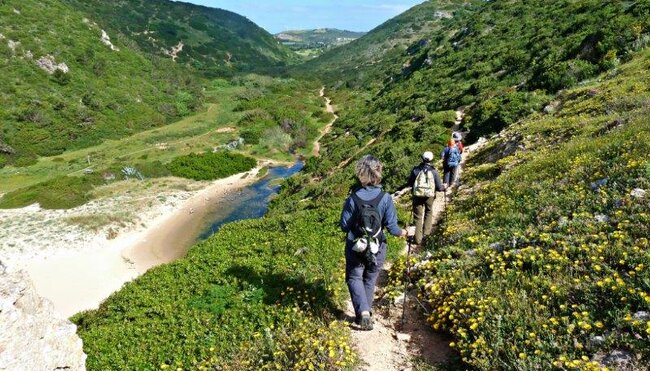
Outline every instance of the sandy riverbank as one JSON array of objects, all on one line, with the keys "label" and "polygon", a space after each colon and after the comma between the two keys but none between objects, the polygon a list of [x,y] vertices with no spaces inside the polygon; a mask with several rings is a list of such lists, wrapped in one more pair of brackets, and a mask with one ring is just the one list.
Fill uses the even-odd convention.
[{"label": "sandy riverbank", "polygon": [[[5,234],[0,249],[0,259],[12,270],[24,270],[28,272],[39,294],[52,301],[58,311],[64,315],[69,316],[83,310],[96,308],[103,300],[123,285],[151,268],[174,260],[184,255],[201,230],[206,215],[215,209],[220,202],[256,180],[259,169],[265,164],[245,174],[239,174],[210,183],[205,183],[195,191],[179,191],[162,196],[150,195],[152,201],[136,203],[112,200],[100,200],[73,210],[61,211],[43,210],[35,206],[21,209],[0,211],[0,227],[10,226],[11,232]],[[129,227],[122,229],[116,238],[108,240],[105,227],[96,233],[66,224],[61,220],[76,215],[85,215],[102,212],[108,207],[115,209],[139,208],[135,210],[128,210],[139,217]],[[34,231],[38,231],[37,238],[26,237]]]}]

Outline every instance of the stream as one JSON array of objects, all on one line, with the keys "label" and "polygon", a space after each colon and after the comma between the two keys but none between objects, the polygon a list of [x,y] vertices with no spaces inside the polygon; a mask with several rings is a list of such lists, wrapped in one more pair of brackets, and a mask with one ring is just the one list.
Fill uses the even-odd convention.
[{"label": "stream", "polygon": [[224,201],[219,203],[217,210],[208,213],[205,218],[206,227],[198,237],[198,241],[202,241],[210,237],[217,232],[225,224],[239,220],[259,218],[263,216],[267,211],[269,202],[273,196],[279,192],[281,181],[299,172],[304,166],[303,162],[299,161],[289,167],[271,167],[268,172],[263,178],[233,194]]}]

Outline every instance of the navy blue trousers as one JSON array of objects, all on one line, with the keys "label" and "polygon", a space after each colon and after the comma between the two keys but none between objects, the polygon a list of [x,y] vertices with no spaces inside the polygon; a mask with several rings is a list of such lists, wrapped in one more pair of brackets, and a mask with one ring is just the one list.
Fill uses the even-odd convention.
[{"label": "navy blue trousers", "polygon": [[382,243],[376,256],[376,264],[371,264],[367,262],[365,256],[352,250],[353,241],[347,241],[345,250],[346,264],[346,273],[345,278],[351,297],[356,316],[359,317],[363,311],[371,311],[374,298],[374,294],[376,282],[383,265],[386,257],[387,247],[386,242]]}]

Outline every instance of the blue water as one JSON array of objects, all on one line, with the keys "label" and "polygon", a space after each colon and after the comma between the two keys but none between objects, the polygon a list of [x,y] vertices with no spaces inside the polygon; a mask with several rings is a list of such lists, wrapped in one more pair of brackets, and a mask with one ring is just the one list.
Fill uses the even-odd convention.
[{"label": "blue water", "polygon": [[236,221],[247,219],[259,218],[263,216],[268,209],[268,204],[272,196],[278,193],[280,189],[280,185],[272,185],[276,180],[290,177],[301,170],[304,166],[304,162],[298,162],[290,167],[276,167],[270,168],[266,176],[253,184],[244,188],[240,191],[229,195],[224,201],[219,203],[218,209],[212,214],[207,216],[208,226],[201,234],[198,238],[199,241],[205,240],[214,234],[225,224]]}]

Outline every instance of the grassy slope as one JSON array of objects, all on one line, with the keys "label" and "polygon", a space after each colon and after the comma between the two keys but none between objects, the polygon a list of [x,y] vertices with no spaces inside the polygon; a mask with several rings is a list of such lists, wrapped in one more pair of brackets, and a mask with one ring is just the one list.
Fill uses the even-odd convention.
[{"label": "grassy slope", "polygon": [[221,75],[238,71],[246,71],[256,68],[283,65],[296,59],[292,52],[281,44],[269,33],[244,17],[226,10],[210,8],[187,3],[164,0],[147,1],[143,0],[131,0],[122,2],[64,0],[97,19],[102,26],[122,33],[124,37],[134,40],[140,49],[153,55],[163,56],[162,50],[168,50],[182,42],[184,46],[177,59],[178,63],[187,63],[208,76]]},{"label": "grassy slope", "polygon": [[297,67],[296,72],[309,74],[316,72],[326,81],[341,81],[356,86],[378,85],[387,76],[380,66],[396,66],[409,46],[415,42],[420,40],[449,22],[445,17],[459,11],[473,1],[435,0],[418,5],[379,26],[360,38],[344,46],[334,49],[315,59]]},{"label": "grassy slope", "polygon": [[[330,297],[337,299],[336,288],[341,289],[342,266],[339,261],[342,238],[334,225],[341,203],[353,181],[352,165],[335,168],[349,158],[353,160],[368,152],[376,154],[387,163],[385,183],[391,192],[404,181],[409,165],[415,163],[422,150],[440,144],[448,135],[449,111],[436,111],[455,107],[437,106],[438,98],[431,90],[414,89],[418,71],[412,69],[403,76],[409,78],[392,86],[391,92],[400,92],[400,86],[410,86],[404,93],[412,97],[419,93],[417,105],[440,107],[426,112],[424,119],[413,120],[408,105],[404,111],[385,103],[399,101],[379,99],[370,92],[338,91],[335,100],[341,107],[341,120],[325,139],[320,159],[307,161],[306,172],[288,180],[268,215],[261,220],[232,224],[223,232],[196,248],[191,261],[183,261],[158,269],[154,275],[146,275],[112,297],[97,311],[80,315],[76,319],[93,367],[107,367],[117,360],[125,365],[156,365],[160,362],[179,362],[183,366],[188,367],[213,356],[215,364],[231,363],[240,368],[258,369],[263,366],[294,367],[300,361],[299,367],[306,367],[304,361],[315,367],[326,364],[331,368],[341,368],[342,347],[329,354],[327,347],[310,348],[320,326],[322,334],[335,334],[326,329],[335,303],[322,306],[322,301]],[[566,117],[556,114],[557,121],[545,123],[550,131],[528,139],[531,147],[538,142],[541,146],[545,134],[552,134],[556,144],[576,135],[576,149],[572,150],[574,142],[561,145],[567,150],[565,157],[543,151],[530,151],[531,156],[539,156],[540,160],[529,159],[530,166],[497,188],[485,188],[488,196],[469,199],[463,204],[471,213],[458,212],[459,228],[478,221],[483,231],[472,228],[460,232],[480,234],[471,239],[444,241],[446,255],[421,272],[426,295],[434,306],[438,305],[436,290],[431,290],[440,273],[444,286],[441,296],[453,301],[446,306],[457,310],[469,304],[464,299],[476,294],[476,284],[467,282],[464,267],[468,268],[468,276],[489,277],[492,262],[485,264],[491,253],[478,249],[467,257],[463,253],[468,244],[492,242],[488,235],[513,237],[508,233],[520,229],[543,227],[548,219],[530,221],[536,214],[535,202],[538,198],[548,204],[547,215],[554,215],[565,202],[581,202],[579,190],[570,186],[583,183],[591,168],[577,169],[579,173],[568,172],[569,157],[579,151],[589,154],[588,162],[579,166],[597,166],[596,158],[611,158],[619,160],[608,175],[616,182],[616,190],[630,216],[630,224],[623,223],[626,233],[612,232],[611,237],[621,236],[630,243],[630,236],[648,235],[642,223],[647,217],[647,204],[632,204],[626,194],[633,183],[647,189],[647,170],[637,170],[636,166],[647,167],[645,143],[632,148],[627,140],[636,136],[648,143],[643,110],[625,131],[602,134],[595,144],[611,145],[606,152],[589,143],[594,130],[583,133],[563,132],[565,120],[578,132],[590,114],[595,116],[616,106],[622,112],[648,107],[645,100],[636,100],[637,94],[647,90],[647,84],[635,84],[632,77],[646,73],[646,55],[629,65],[634,70],[622,77],[630,86],[615,80],[607,86],[627,88],[616,92],[624,98],[619,101],[615,95],[599,95],[604,106],[565,111]],[[483,307],[471,308],[478,316],[470,323],[470,315],[454,316],[461,319],[456,323],[448,316],[437,327],[451,332],[464,342],[470,332],[480,328],[482,333],[471,332],[472,336],[485,337],[474,348],[468,343],[458,343],[461,350],[472,349],[463,355],[467,363],[486,369],[531,365],[530,359],[548,364],[563,356],[580,356],[579,351],[566,348],[569,341],[564,335],[555,343],[545,336],[552,333],[545,322],[534,322],[543,317],[526,305],[510,305],[510,297],[493,295],[492,301],[472,302]],[[587,328],[585,317],[590,327],[609,326],[618,330],[616,322],[594,316],[598,313],[590,292],[571,291],[571,295],[553,297],[558,300],[578,300],[575,314],[567,312],[555,319],[567,324],[562,330],[577,334]],[[536,266],[530,255],[543,253],[522,246],[521,251],[510,256],[525,258],[523,273],[511,272],[511,281],[486,281],[487,291],[527,284],[526,290],[535,296],[544,287],[549,290],[539,295],[541,300],[547,300],[555,289],[544,286],[546,277],[536,274],[548,268]],[[568,257],[580,257],[577,269],[563,258],[553,263],[561,268],[549,274],[560,282],[576,272],[586,277],[591,259],[581,247],[584,238],[588,251],[590,243],[602,244],[604,240],[598,235],[591,240],[591,223],[585,226],[568,224],[579,242],[577,251],[561,251]],[[322,294],[264,302],[266,306],[258,307],[259,299],[248,300],[250,291],[263,290],[262,282],[270,283],[269,276],[274,281],[284,282],[297,279],[307,283],[306,290]],[[614,336],[605,347],[621,346],[633,349],[635,353],[647,358],[647,336],[638,332],[642,328],[632,324],[641,338],[636,339]],[[625,284],[635,285],[635,294],[624,299],[636,307],[614,306],[615,313],[626,313],[639,308],[642,303],[639,288],[647,295],[647,278],[642,275],[640,280],[632,279]],[[626,269],[646,272],[640,264],[647,259],[647,241],[642,240],[627,253],[634,253],[632,260],[624,262]],[[315,305],[326,310],[304,311],[296,308],[297,321],[289,324],[280,313],[302,305]],[[483,354],[488,337],[502,335],[502,353]],[[590,198],[585,204],[577,204],[587,212],[601,211],[602,200]],[[308,351],[303,357],[302,350],[292,342],[276,342],[272,340],[295,335]],[[581,99],[593,93],[583,89],[582,95],[561,97],[570,106],[573,101],[579,108]],[[216,334],[243,324],[232,339],[221,341]],[[261,273],[244,275],[248,278],[239,282],[228,268],[239,265],[238,271]],[[539,243],[539,247],[551,243],[541,232],[538,239],[521,240],[526,244]],[[628,152],[644,160],[625,170],[618,166],[629,166]],[[514,30],[498,38],[516,42],[519,31]],[[513,291],[513,303],[527,303],[521,291]],[[635,15],[625,14],[611,22],[614,28],[617,20],[636,21]],[[608,257],[603,256],[602,274],[611,272]],[[624,43],[619,51],[629,59],[634,55]],[[477,170],[482,177],[490,176],[492,169],[488,166]],[[508,315],[507,322],[503,322],[503,317],[487,317],[499,311]],[[491,2],[484,4],[496,13],[504,11]],[[185,281],[182,276],[195,271],[197,279]],[[185,304],[185,300],[203,304],[194,310]],[[551,304],[532,302],[536,311],[544,311],[538,304],[551,308]],[[319,288],[322,281],[330,283],[331,287],[323,292]],[[528,179],[554,186],[531,186]],[[564,52],[559,43],[550,42],[542,45],[560,48],[559,52]],[[558,180],[563,198],[555,199]],[[543,347],[540,354],[534,354],[538,339]],[[149,344],[145,353],[139,345],[143,340]],[[461,274],[448,282],[444,281],[447,275]],[[305,269],[286,268],[294,262]],[[566,184],[560,179],[545,176],[567,176]],[[225,255],[222,250],[237,251],[233,256]],[[584,336],[576,338],[585,350]],[[579,20],[590,24],[595,20],[586,17]],[[289,234],[289,238],[276,234],[278,230]],[[241,352],[250,348],[261,349],[256,352]],[[509,226],[510,230],[499,230],[500,225]],[[529,121],[530,128],[536,126],[538,121]],[[484,208],[472,208],[475,201]],[[635,11],[643,11],[642,6],[637,4]],[[336,336],[335,344],[345,343]],[[526,333],[530,325],[539,326]],[[451,42],[445,33],[441,39]],[[482,50],[491,50],[479,42]],[[521,324],[521,331],[511,324]],[[559,34],[551,28],[545,32]],[[479,81],[483,74],[472,77]],[[401,65],[393,65],[397,69],[401,72]],[[487,98],[471,94],[476,99]],[[492,204],[492,199],[504,204]],[[557,295],[565,293],[561,287]],[[195,320],[187,320],[189,313]],[[496,165],[507,165],[509,160]],[[403,212],[400,220],[407,219]],[[226,268],[215,269],[217,264]],[[471,55],[469,47],[464,53]],[[308,317],[307,325],[301,321]],[[647,32],[642,24],[640,31]],[[489,17],[489,12],[479,16]],[[480,236],[481,231],[489,237]],[[319,339],[312,344],[321,344]]]},{"label": "grassy slope", "polygon": [[494,133],[541,107],[551,94],[594,76],[627,60],[633,51],[646,47],[650,41],[648,20],[650,12],[647,3],[631,3],[612,1],[552,2],[537,0],[524,2],[465,2],[445,6],[455,10],[451,19],[437,19],[415,34],[417,42],[407,38],[401,47],[391,49],[381,42],[390,43],[393,39],[385,34],[390,31],[398,35],[408,34],[403,30],[417,18],[435,17],[435,9],[442,7],[434,1],[427,2],[388,22],[357,41],[308,63],[306,67],[332,71],[323,75],[332,86],[339,86],[341,82],[359,86],[360,90],[373,93],[371,97],[376,103],[369,112],[380,110],[386,115],[396,114],[398,120],[426,121],[432,113],[470,105],[465,126],[473,129],[472,136]]},{"label": "grassy slope", "polygon": [[[98,143],[107,138],[117,138],[150,128],[161,126],[195,108],[202,99],[197,83],[185,70],[168,61],[151,59],[132,49],[120,40],[112,40],[120,51],[114,51],[100,42],[101,28],[92,24],[92,19],[85,23],[83,14],[59,1],[28,1],[0,3],[0,32],[4,36],[0,46],[0,62],[3,72],[0,77],[0,143],[5,142],[15,150],[15,154],[0,153],[0,166],[18,161],[21,166],[33,162],[36,156],[52,156],[71,149],[85,147]],[[71,71],[67,74],[49,75],[35,64],[44,55],[52,55],[58,63],[65,63]],[[13,52],[8,45],[10,40],[19,43]]]},{"label": "grassy slope", "polygon": [[[437,236],[428,246],[432,253],[418,262],[418,285],[431,307],[429,319],[434,328],[451,332],[457,339],[456,346],[467,363],[480,369],[509,368],[516,369],[589,368],[612,350],[621,349],[630,353],[639,370],[650,361],[650,321],[635,317],[635,313],[650,310],[650,243],[650,197],[638,198],[631,195],[635,188],[650,190],[650,52],[646,51],[629,63],[595,81],[558,95],[559,109],[551,114],[536,114],[510,128],[472,160],[463,180],[467,186],[455,202]],[[603,343],[596,342],[593,336],[604,336]]]}]

